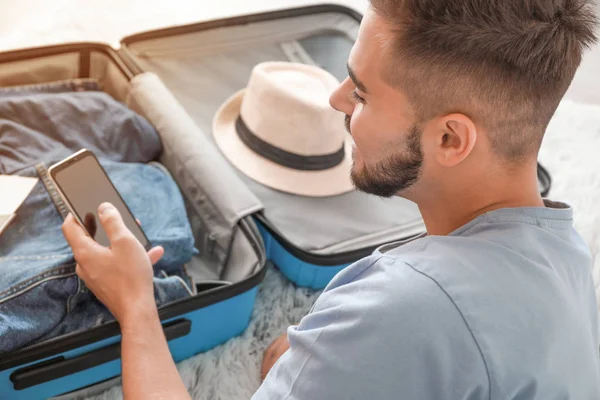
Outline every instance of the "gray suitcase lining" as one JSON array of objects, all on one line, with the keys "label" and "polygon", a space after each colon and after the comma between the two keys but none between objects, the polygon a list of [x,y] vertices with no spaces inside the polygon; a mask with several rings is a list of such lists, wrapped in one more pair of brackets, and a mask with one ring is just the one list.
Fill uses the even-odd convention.
[{"label": "gray suitcase lining", "polygon": [[[245,87],[255,64],[266,61],[289,61],[315,64],[328,70],[341,81],[347,76],[346,61],[358,31],[359,22],[351,16],[333,12],[315,14],[263,21],[184,33],[157,38],[124,40],[123,52],[142,70],[156,73],[179,101],[214,147],[214,141],[211,134],[212,119],[220,105],[234,93]],[[311,198],[286,194],[266,187],[248,178],[228,164],[228,166],[264,205],[264,215],[282,236],[298,248],[316,255],[333,255],[370,247],[416,235],[425,230],[417,206],[401,198],[383,199],[357,192],[326,198]]]}]

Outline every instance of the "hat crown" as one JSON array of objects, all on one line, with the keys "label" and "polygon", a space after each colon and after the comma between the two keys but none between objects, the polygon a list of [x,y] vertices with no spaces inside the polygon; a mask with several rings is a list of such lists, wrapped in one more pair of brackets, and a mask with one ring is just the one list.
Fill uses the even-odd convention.
[{"label": "hat crown", "polygon": [[345,134],[342,114],[330,107],[329,97],[339,84],[336,78],[327,72],[317,67],[301,64],[277,62],[269,62],[257,65],[253,70],[241,106],[240,117],[251,132],[256,136],[271,145],[288,152],[303,156],[314,156],[332,154],[344,147]]}]

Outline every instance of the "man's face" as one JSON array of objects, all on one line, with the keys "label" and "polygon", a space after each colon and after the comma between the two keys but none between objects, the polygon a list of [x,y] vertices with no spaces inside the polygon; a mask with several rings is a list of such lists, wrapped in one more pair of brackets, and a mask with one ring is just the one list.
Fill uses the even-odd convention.
[{"label": "man's face", "polygon": [[351,175],[357,189],[383,197],[390,197],[394,195],[404,195],[419,181],[423,165],[423,156],[421,148],[421,133],[415,122],[414,112],[408,100],[402,93],[385,82],[382,77],[382,64],[393,62],[383,46],[389,39],[390,31],[386,22],[370,9],[363,18],[357,40],[350,55],[348,63],[349,75],[332,95],[330,100],[332,107],[346,114],[346,126],[355,143],[353,154],[354,163]]}]

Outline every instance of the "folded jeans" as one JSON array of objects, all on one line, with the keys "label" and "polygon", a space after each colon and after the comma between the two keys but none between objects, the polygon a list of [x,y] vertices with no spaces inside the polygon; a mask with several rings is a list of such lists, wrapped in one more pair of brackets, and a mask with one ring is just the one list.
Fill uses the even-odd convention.
[{"label": "folded jeans", "polygon": [[[75,274],[75,261],[61,230],[62,219],[42,182],[38,183],[21,208],[13,224],[0,238],[0,354],[23,347],[28,344],[78,330],[87,329],[113,319],[110,312],[93,296]],[[142,222],[144,231],[152,243],[165,247],[165,256],[154,265],[155,276],[154,280],[156,303],[160,306],[193,294],[193,284],[185,272],[184,266],[195,253],[194,240],[179,189],[170,176],[160,166],[148,164],[120,163],[102,159],[102,165],[135,216]],[[32,167],[23,170],[18,174],[24,176],[36,176],[37,171]]]}]

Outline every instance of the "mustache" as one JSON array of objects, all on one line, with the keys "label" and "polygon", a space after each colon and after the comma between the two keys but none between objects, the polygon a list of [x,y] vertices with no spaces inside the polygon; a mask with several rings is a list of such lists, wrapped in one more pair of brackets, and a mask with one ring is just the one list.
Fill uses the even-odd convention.
[{"label": "mustache", "polygon": [[352,135],[350,125],[351,121],[351,117],[349,115],[345,115],[345,127],[347,131],[350,135]]}]

